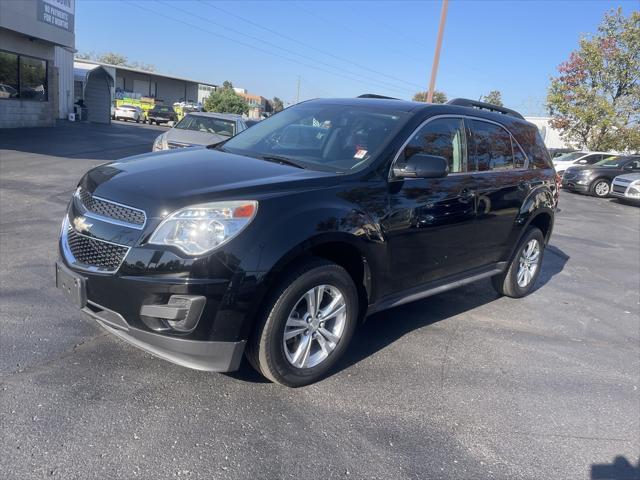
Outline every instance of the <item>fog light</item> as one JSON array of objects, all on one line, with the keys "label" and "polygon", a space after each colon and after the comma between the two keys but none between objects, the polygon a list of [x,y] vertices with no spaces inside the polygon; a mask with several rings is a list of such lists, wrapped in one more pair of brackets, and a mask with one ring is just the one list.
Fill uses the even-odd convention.
[{"label": "fog light", "polygon": [[167,304],[151,305],[143,305],[140,312],[143,321],[152,329],[158,331],[174,331],[183,333],[187,333],[193,331],[197,325],[203,310],[206,302],[206,298],[202,296],[178,295],[172,295]]}]

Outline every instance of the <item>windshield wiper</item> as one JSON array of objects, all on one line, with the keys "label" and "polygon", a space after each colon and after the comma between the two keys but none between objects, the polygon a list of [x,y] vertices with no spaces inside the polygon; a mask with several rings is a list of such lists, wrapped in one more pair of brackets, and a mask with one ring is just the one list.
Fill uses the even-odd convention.
[{"label": "windshield wiper", "polygon": [[307,169],[307,167],[288,158],[280,156],[274,155],[265,155],[260,157],[261,159],[272,162],[278,163],[295,167],[302,169]]}]

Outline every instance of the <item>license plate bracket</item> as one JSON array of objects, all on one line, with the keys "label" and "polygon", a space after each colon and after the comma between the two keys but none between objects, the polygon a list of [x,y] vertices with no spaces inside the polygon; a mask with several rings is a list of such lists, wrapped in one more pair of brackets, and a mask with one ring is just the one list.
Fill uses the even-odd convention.
[{"label": "license plate bracket", "polygon": [[86,278],[83,277],[74,272],[58,261],[56,264],[56,287],[62,290],[65,295],[77,308],[81,309],[86,306],[87,302],[86,289]]}]

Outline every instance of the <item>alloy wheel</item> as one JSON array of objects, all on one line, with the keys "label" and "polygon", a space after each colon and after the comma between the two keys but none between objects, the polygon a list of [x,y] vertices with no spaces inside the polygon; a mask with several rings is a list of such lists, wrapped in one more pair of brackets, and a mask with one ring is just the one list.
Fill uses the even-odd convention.
[{"label": "alloy wheel", "polygon": [[609,194],[609,192],[610,188],[608,183],[604,181],[601,181],[596,184],[594,190],[597,196],[605,196]]},{"label": "alloy wheel", "polygon": [[283,338],[285,357],[290,364],[297,368],[312,368],[326,360],[336,348],[345,330],[347,311],[345,297],[339,289],[331,285],[319,285],[306,292],[295,304],[286,321]]},{"label": "alloy wheel", "polygon": [[534,277],[539,266],[540,254],[540,245],[537,239],[531,239],[525,246],[519,258],[519,265],[517,277],[517,282],[520,288],[526,288],[530,283]]}]

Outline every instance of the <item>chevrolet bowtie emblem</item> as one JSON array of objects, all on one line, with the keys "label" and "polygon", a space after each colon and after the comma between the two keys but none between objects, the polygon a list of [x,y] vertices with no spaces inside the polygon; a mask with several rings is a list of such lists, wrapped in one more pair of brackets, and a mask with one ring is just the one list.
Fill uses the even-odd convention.
[{"label": "chevrolet bowtie emblem", "polygon": [[75,218],[74,217],[73,223],[75,230],[79,232],[89,231],[89,230],[93,225],[86,222],[86,218],[84,216],[80,216]]}]

